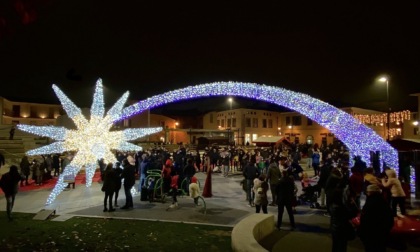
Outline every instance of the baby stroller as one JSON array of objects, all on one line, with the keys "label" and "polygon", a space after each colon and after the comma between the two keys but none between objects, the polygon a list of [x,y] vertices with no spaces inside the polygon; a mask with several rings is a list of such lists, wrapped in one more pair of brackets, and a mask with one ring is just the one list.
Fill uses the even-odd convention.
[{"label": "baby stroller", "polygon": [[303,190],[303,194],[301,194],[298,198],[298,203],[302,205],[305,204],[309,204],[310,208],[320,208],[320,204],[317,201],[319,193],[319,189],[317,185],[310,185],[302,189]]}]

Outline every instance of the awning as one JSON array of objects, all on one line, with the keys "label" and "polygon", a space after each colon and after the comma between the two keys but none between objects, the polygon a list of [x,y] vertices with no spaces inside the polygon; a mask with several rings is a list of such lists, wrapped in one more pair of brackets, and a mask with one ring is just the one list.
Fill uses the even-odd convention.
[{"label": "awning", "polygon": [[283,136],[273,136],[269,137],[260,137],[254,140],[252,142],[257,144],[257,146],[268,145],[274,145],[282,143],[287,144],[292,144]]}]

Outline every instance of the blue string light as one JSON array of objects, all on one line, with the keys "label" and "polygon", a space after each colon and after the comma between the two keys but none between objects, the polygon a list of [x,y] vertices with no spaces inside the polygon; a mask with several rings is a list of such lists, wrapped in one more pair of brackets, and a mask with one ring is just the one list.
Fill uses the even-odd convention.
[{"label": "blue string light", "polygon": [[252,83],[236,82],[215,82],[206,84],[197,85],[171,91],[145,99],[125,108],[117,121],[121,120],[150,109],[174,102],[196,98],[218,96],[239,96],[263,101],[275,104],[289,108],[302,114],[316,122],[330,131],[347,146],[351,153],[356,156],[360,156],[362,160],[369,164],[371,163],[370,156],[370,151],[380,151],[381,155],[381,163],[385,162],[389,166],[394,168],[398,171],[398,152],[380,136],[370,128],[365,125],[351,115],[325,102],[305,94],[291,91],[282,88]]}]

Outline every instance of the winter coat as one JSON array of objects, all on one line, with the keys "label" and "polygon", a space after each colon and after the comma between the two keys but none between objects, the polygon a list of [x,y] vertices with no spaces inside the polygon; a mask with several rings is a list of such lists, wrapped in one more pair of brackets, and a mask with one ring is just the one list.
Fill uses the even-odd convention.
[{"label": "winter coat", "polygon": [[0,187],[3,191],[6,197],[9,197],[13,195],[17,194],[18,190],[18,183],[21,179],[21,175],[20,177],[19,173],[13,173],[7,172],[1,177],[0,182]]},{"label": "winter coat", "polygon": [[396,174],[395,170],[389,169],[390,170],[386,170],[385,172],[388,177],[387,181],[383,179],[382,181],[382,185],[386,188],[390,188],[392,196],[393,197],[404,197],[406,196],[400,182],[396,176]]},{"label": "winter coat", "polygon": [[260,174],[258,169],[255,165],[255,163],[250,162],[249,164],[245,166],[243,173],[244,177],[249,180],[253,180],[258,177],[259,177]]},{"label": "winter coat", "polygon": [[114,170],[108,170],[110,171],[105,171],[104,176],[104,178],[102,190],[106,192],[114,192],[116,187],[116,178],[117,176]]},{"label": "winter coat", "polygon": [[273,185],[277,185],[279,182],[281,177],[281,173],[279,167],[275,164],[277,163],[271,163],[268,168],[267,177],[267,181],[269,181],[269,183]]},{"label": "winter coat", "polygon": [[358,233],[362,240],[370,239],[381,240],[385,240],[392,228],[394,224],[394,219],[392,211],[389,205],[380,193],[367,196],[366,201],[361,212],[360,221],[360,225],[358,228]]},{"label": "winter coat", "polygon": [[28,158],[25,156],[24,156],[21,161],[20,164],[20,171],[22,175],[29,176],[30,172],[30,164]]},{"label": "winter coat", "polygon": [[262,181],[257,178],[257,179],[254,180],[254,189],[253,189],[255,194],[254,203],[257,205],[267,205],[268,203],[267,195],[268,187],[268,183],[264,181]]},{"label": "winter coat", "polygon": [[176,190],[178,189],[178,185],[179,175],[175,175],[171,177],[171,182],[170,187],[176,189]]},{"label": "winter coat", "polygon": [[192,177],[191,182],[189,186],[189,191],[191,199],[192,198],[196,198],[200,196],[200,189],[197,183],[197,181],[196,177]]},{"label": "winter coat", "polygon": [[285,176],[281,178],[279,183],[277,187],[276,186],[277,197],[277,201],[278,205],[287,204],[291,204],[294,198],[294,190],[295,186],[294,182],[292,178],[288,176]]},{"label": "winter coat", "polygon": [[132,165],[128,163],[124,166],[124,168],[121,176],[124,180],[124,186],[126,187],[130,187],[134,186],[135,182],[135,167]]},{"label": "winter coat", "polygon": [[195,169],[193,165],[191,164],[187,164],[183,169],[183,173],[185,177],[187,177],[192,178],[190,177],[194,176],[195,172]]}]

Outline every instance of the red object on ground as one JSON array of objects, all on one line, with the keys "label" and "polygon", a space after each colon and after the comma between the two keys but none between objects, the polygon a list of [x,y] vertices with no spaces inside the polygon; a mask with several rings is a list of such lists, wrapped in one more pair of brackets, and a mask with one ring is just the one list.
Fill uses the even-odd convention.
[{"label": "red object on ground", "polygon": [[[33,180],[29,180],[30,184],[24,186],[19,186],[19,192],[24,192],[28,191],[45,189],[49,189],[53,188],[56,184],[58,179],[59,178],[55,177],[48,180],[44,181],[42,185],[37,186]],[[75,179],[75,184],[78,185],[82,184],[86,184],[86,178],[85,174],[78,174]],[[96,182],[100,181],[100,172],[96,172],[93,178],[92,182]],[[0,194],[4,194],[2,190],[0,190]],[[19,184],[20,185],[20,181]]]},{"label": "red object on ground", "polygon": [[[408,238],[411,237],[420,237],[420,217],[418,216],[413,216],[407,215],[403,217],[395,217],[394,220],[394,225],[391,231],[391,236],[396,235],[403,235]],[[358,227],[360,224],[360,217],[358,216],[351,220],[355,227]]]},{"label": "red object on ground", "polygon": [[202,195],[204,197],[212,197],[212,179],[211,177],[212,171],[209,167],[207,174],[207,176],[206,178],[204,187]]}]

